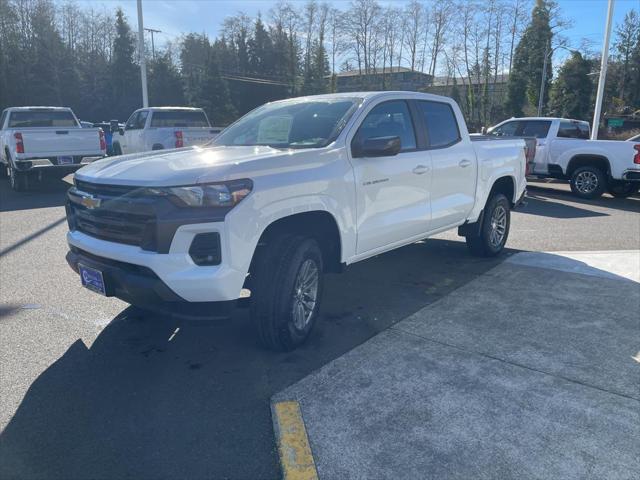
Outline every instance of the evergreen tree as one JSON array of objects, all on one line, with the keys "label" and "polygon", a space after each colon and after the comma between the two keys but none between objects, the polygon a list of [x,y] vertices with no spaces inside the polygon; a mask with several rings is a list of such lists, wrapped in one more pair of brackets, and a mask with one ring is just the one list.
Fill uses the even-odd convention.
[{"label": "evergreen tree", "polygon": [[187,102],[191,105],[197,104],[196,99],[199,93],[204,76],[206,65],[211,52],[211,47],[208,37],[203,34],[190,33],[183,38],[180,45],[180,57],[181,71],[184,87],[184,95]]},{"label": "evergreen tree", "polygon": [[113,57],[111,65],[112,111],[117,119],[126,119],[136,109],[141,107],[141,88],[140,77],[136,63],[134,62],[135,42],[131,29],[125,18],[123,11],[119,8],[116,12],[116,36],[113,45]]},{"label": "evergreen tree", "polygon": [[640,39],[640,20],[635,10],[631,10],[625,16],[623,23],[616,30],[617,38],[615,43],[616,55],[618,61],[620,70],[619,75],[619,83],[617,86],[619,97],[625,105],[631,105],[635,102],[633,97],[637,98],[638,94],[634,91],[634,87],[638,88],[638,84],[634,84],[634,79],[637,79],[639,68],[637,56],[634,60],[634,54],[637,50]]},{"label": "evergreen tree", "polygon": [[[539,93],[545,54],[551,43],[552,33],[550,22],[551,11],[556,6],[552,0],[536,0],[536,4],[532,12],[531,20],[515,50],[508,86],[506,108],[508,112],[515,116],[522,116],[526,100],[531,106],[537,106],[539,98]],[[550,58],[547,65],[547,72],[544,105],[547,100],[552,69]]]},{"label": "evergreen tree", "polygon": [[230,123],[238,116],[231,99],[227,83],[221,76],[217,59],[215,54],[211,52],[207,61],[202,82],[200,86],[194,106],[199,106],[205,110],[212,125],[220,126],[224,126]]},{"label": "evergreen tree", "polygon": [[573,52],[571,56],[562,66],[559,71],[557,79],[554,82],[550,92],[550,111],[554,116],[576,119],[589,119],[592,106],[591,101],[591,96],[593,88],[592,82],[589,76],[592,66],[591,62],[583,57],[579,52]]},{"label": "evergreen tree", "polygon": [[156,59],[149,64],[149,101],[151,106],[179,106],[185,104],[182,81],[179,72],[174,64],[169,51],[157,56]]}]

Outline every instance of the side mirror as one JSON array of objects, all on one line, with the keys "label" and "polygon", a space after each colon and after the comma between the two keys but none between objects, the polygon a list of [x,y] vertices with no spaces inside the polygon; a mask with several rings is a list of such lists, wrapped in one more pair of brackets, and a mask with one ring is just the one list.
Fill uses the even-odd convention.
[{"label": "side mirror", "polygon": [[376,137],[365,139],[358,150],[357,155],[353,156],[364,157],[375,157],[396,156],[401,150],[401,141],[399,136],[386,136],[384,137]]},{"label": "side mirror", "polygon": [[118,131],[120,135],[124,135],[124,128],[120,127],[119,126]]}]

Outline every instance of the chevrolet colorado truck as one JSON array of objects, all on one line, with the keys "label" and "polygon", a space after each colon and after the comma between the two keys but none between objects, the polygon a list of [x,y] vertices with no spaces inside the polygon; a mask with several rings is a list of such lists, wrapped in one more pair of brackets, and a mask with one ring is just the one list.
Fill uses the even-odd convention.
[{"label": "chevrolet colorado truck", "polygon": [[200,108],[180,107],[155,107],[136,110],[127,121],[124,127],[114,134],[113,141],[113,151],[117,155],[157,150],[180,148],[190,146],[203,145],[211,141],[222,129],[218,127],[212,127],[204,111]]},{"label": "chevrolet colorado truck", "polygon": [[106,155],[106,144],[103,130],[96,128],[82,128],[72,109],[61,107],[12,107],[4,110],[0,117],[0,174],[8,177],[12,188],[17,191],[28,190],[30,180],[36,176],[49,175],[56,175],[61,178],[85,165]]},{"label": "chevrolet colorado truck", "polygon": [[371,92],[312,96],[269,103],[249,113],[223,131],[211,146],[111,157],[94,163],[77,172],[67,202],[69,262],[87,289],[148,309],[187,315],[223,315],[247,289],[250,312],[258,337],[266,347],[282,350],[294,349],[307,338],[317,320],[326,272],[339,272],[346,266],[456,227],[474,255],[492,256],[501,253],[510,231],[510,212],[525,195],[526,147],[524,139],[470,139],[460,108],[451,98],[408,92]]},{"label": "chevrolet colorado truck", "polygon": [[496,136],[519,137],[537,137],[537,145],[533,164],[530,174],[534,176],[568,180],[573,193],[580,198],[591,199],[599,197],[607,190],[614,197],[626,197],[638,191],[640,187],[640,143],[605,140],[590,140],[590,127],[589,122],[559,118],[536,117],[509,119],[489,129],[487,133]]}]

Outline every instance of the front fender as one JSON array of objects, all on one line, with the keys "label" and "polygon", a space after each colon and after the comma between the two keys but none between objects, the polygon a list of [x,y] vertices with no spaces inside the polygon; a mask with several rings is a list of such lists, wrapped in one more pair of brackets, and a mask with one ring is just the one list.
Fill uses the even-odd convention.
[{"label": "front fender", "polygon": [[255,197],[251,195],[227,215],[225,222],[229,247],[231,251],[232,267],[243,272],[247,272],[254,252],[261,236],[270,225],[277,221],[290,216],[302,213],[319,211],[326,212],[331,215],[337,224],[341,245],[341,262],[345,262],[355,254],[356,232],[354,219],[349,208],[331,196],[323,194],[310,194],[290,197],[261,204],[259,195]]}]

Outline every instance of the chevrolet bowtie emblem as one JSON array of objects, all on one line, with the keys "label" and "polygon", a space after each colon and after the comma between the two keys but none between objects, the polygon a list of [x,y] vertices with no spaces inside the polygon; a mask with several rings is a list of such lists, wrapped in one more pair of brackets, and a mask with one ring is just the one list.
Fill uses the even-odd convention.
[{"label": "chevrolet bowtie emblem", "polygon": [[85,207],[88,209],[92,209],[99,208],[101,204],[101,199],[97,198],[92,195],[83,195],[81,198],[80,203]]}]

